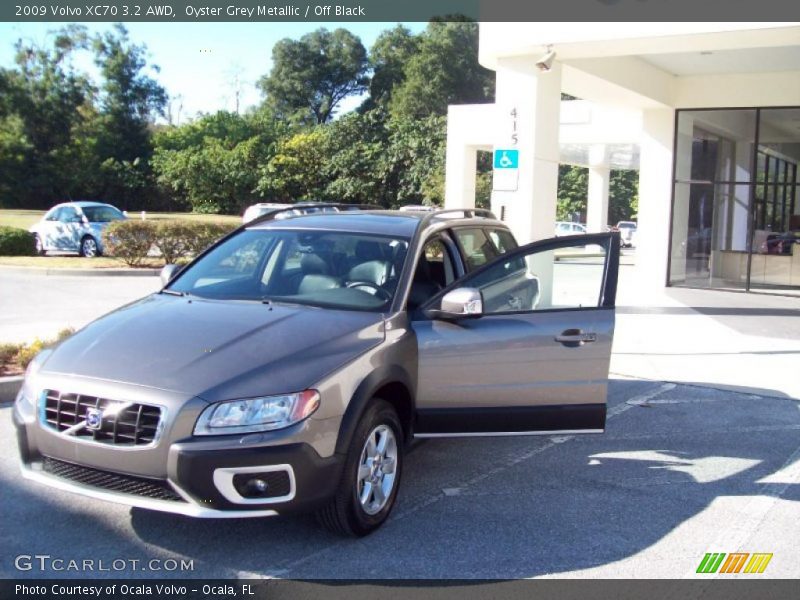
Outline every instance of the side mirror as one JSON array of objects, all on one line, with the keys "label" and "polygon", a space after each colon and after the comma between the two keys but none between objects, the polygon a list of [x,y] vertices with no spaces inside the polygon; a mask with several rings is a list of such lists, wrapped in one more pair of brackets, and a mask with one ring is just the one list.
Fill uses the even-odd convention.
[{"label": "side mirror", "polygon": [[474,288],[458,288],[447,293],[441,300],[440,309],[429,309],[424,312],[429,318],[453,321],[468,318],[478,318],[482,316],[483,312],[483,301],[482,296],[479,290]]},{"label": "side mirror", "polygon": [[167,264],[161,269],[160,274],[160,278],[162,286],[163,287],[167,285],[171,279],[173,279],[181,269],[180,265],[171,264]]}]

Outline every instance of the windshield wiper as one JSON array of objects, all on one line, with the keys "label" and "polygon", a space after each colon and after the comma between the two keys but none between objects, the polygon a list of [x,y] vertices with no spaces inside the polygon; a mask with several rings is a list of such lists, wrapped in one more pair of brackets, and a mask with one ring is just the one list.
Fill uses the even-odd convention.
[{"label": "windshield wiper", "polygon": [[160,293],[181,297],[183,297],[187,295],[187,294],[188,293],[179,291],[166,288],[165,288],[160,291]]}]

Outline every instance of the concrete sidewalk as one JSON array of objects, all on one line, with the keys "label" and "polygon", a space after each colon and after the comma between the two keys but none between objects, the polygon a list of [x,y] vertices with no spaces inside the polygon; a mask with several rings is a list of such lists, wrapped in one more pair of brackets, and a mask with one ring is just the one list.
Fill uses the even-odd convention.
[{"label": "concrete sidewalk", "polygon": [[623,266],[620,270],[620,281],[617,302],[617,323],[611,366],[611,376],[697,384],[752,393],[761,396],[787,396],[800,399],[800,298],[693,289],[667,288],[653,292],[645,292],[637,285],[632,267]]}]

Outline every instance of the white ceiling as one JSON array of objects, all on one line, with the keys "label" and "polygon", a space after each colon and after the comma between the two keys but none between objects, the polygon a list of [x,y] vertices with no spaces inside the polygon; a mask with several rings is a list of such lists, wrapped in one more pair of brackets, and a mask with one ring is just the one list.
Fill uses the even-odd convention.
[{"label": "white ceiling", "polygon": [[800,45],[779,47],[720,50],[709,53],[695,52],[669,53],[640,55],[641,59],[671,74],[681,76],[740,73],[793,71],[800,70]]}]

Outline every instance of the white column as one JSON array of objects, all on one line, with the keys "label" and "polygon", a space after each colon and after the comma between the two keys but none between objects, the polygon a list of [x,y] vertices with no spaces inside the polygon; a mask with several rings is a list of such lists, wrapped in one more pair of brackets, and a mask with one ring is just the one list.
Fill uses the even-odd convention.
[{"label": "white column", "polygon": [[639,206],[637,243],[636,272],[638,286],[646,286],[652,290],[663,288],[666,282],[668,256],[674,132],[674,110],[666,108],[643,110],[643,127],[640,152]]},{"label": "white column", "polygon": [[603,232],[608,222],[609,196],[610,168],[605,163],[605,147],[601,145],[595,145],[590,148],[588,182],[587,215],[587,227],[589,232]]},{"label": "white column", "polygon": [[457,134],[452,134],[449,125],[448,128],[446,159],[445,192],[445,208],[475,208],[477,149],[460,141]]},{"label": "white column", "polygon": [[[552,237],[555,223],[558,177],[561,76],[561,66],[556,62],[548,73],[542,73],[536,68],[531,57],[521,59],[508,59],[499,61],[496,90],[498,117],[494,149],[517,149],[519,153],[518,185],[516,191],[493,191],[492,196],[492,210],[498,215],[505,214],[505,219],[521,245],[539,239]],[[512,110],[516,110],[516,120],[511,116]],[[513,137],[516,133],[516,144]]]}]

